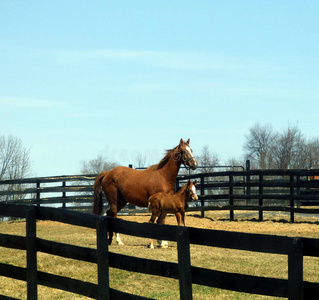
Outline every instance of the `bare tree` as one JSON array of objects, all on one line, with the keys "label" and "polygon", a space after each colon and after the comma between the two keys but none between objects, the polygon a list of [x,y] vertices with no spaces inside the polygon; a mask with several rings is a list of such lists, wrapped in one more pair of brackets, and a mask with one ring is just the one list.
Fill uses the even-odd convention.
[{"label": "bare tree", "polygon": [[30,171],[29,150],[23,147],[21,140],[11,135],[7,137],[3,136],[0,137],[0,179],[20,179],[30,175]]},{"label": "bare tree", "polygon": [[319,168],[319,138],[315,138],[308,140],[306,149],[305,150],[307,160],[306,161],[306,165],[305,167],[309,169],[314,168]]},{"label": "bare tree", "polygon": [[246,137],[246,141],[244,145],[244,149],[246,152],[246,158],[251,160],[251,164],[257,168],[264,169],[269,168],[271,163],[271,152],[274,142],[276,138],[276,134],[273,133],[272,125],[265,125],[263,126],[258,123],[257,122],[254,126],[249,129],[249,133]]},{"label": "bare tree", "polygon": [[214,166],[220,165],[219,164],[219,159],[218,155],[210,151],[208,146],[206,145],[207,146],[203,146],[201,154],[198,158],[198,162],[200,167],[202,167],[200,170],[200,172],[205,173],[213,172],[214,170]]},{"label": "bare tree", "polygon": [[[93,159],[86,161],[81,161],[81,171],[80,169],[81,174],[86,175],[91,174],[93,175],[102,173],[102,172],[110,170],[114,168],[119,165],[117,163],[108,161],[106,157],[102,155],[98,155],[95,159]],[[85,180],[77,182],[78,183],[76,184],[93,186],[94,182],[90,181]],[[84,194],[88,195],[92,195],[93,191],[91,192],[84,192]]]},{"label": "bare tree", "polygon": [[314,139],[306,139],[305,137],[301,137],[297,142],[295,146],[294,154],[292,163],[292,167],[295,168],[300,168],[307,169],[318,168],[319,166],[319,140],[318,138]]},{"label": "bare tree", "polygon": [[244,170],[243,169],[246,163],[246,159],[243,158],[245,157],[234,158],[236,157],[232,157],[225,161],[226,166],[228,166],[227,170],[232,171]]},{"label": "bare tree", "polygon": [[277,168],[284,169],[293,168],[306,169],[319,167],[319,138],[307,139],[301,132],[297,125],[289,126],[281,132],[277,133],[273,131],[270,125],[261,126],[258,122],[249,130],[244,147],[246,154],[246,158],[251,160],[252,168],[259,168],[263,169],[268,168]]},{"label": "bare tree", "polygon": [[147,161],[146,155],[141,152],[140,152],[136,154],[135,158],[136,166],[137,168],[141,168],[146,167]]},{"label": "bare tree", "polygon": [[81,161],[81,174],[98,174],[104,171],[106,171],[110,170],[114,168],[119,165],[117,163],[108,161],[107,158],[102,155],[98,155],[95,159],[93,159],[86,161]]},{"label": "bare tree", "polygon": [[[0,180],[13,179],[21,179],[30,176],[31,169],[30,165],[29,156],[29,150],[22,146],[22,140],[11,135],[7,137],[5,136],[0,136]],[[17,195],[13,196],[6,196],[5,199],[0,199],[3,201],[21,199],[25,196],[23,195]],[[16,190],[20,188],[20,184],[16,184],[9,187],[7,186],[4,188],[9,189]]]},{"label": "bare tree", "polygon": [[283,169],[294,168],[302,167],[298,161],[300,161],[300,156],[302,153],[302,149],[305,144],[305,140],[303,136],[297,126],[288,126],[288,128],[278,135],[275,142],[272,147],[273,164],[277,168]]}]

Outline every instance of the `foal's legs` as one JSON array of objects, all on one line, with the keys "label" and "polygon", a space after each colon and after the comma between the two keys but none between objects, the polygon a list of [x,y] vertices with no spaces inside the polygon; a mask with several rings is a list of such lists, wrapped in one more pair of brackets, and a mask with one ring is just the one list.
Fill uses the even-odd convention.
[{"label": "foal's legs", "polygon": [[[154,222],[157,216],[158,217],[160,213],[160,210],[155,208],[152,208],[152,212],[151,219],[150,217],[149,223],[154,223]],[[153,240],[154,239],[150,239],[150,243],[148,247],[152,249],[154,249]]]},{"label": "foal's legs", "polygon": [[[157,218],[157,223],[160,224],[165,224],[165,218],[167,214],[168,213],[162,210],[162,212],[158,219]],[[168,242],[164,240],[159,240],[158,243],[159,243],[159,247],[162,248],[168,248]]]},{"label": "foal's legs", "polygon": [[154,223],[157,216],[158,218],[159,214],[158,212],[157,214],[157,212],[153,210],[152,213],[151,217],[149,221],[149,223]]},{"label": "foal's legs", "polygon": [[181,226],[183,225],[183,222],[185,227],[184,218],[184,217],[180,212],[176,212],[175,214],[177,222],[178,225]]},{"label": "foal's legs", "polygon": [[183,211],[181,212],[182,218],[182,222],[185,227],[185,211]]},{"label": "foal's legs", "polygon": [[185,226],[185,211],[182,210],[175,213],[175,214],[177,222],[179,226],[183,226],[181,225]]}]

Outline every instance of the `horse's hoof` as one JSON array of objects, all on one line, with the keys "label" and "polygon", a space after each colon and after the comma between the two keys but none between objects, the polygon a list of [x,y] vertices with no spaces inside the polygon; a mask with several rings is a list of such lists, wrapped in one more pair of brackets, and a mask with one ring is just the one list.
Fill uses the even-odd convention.
[{"label": "horse's hoof", "polygon": [[167,249],[168,247],[168,241],[163,240],[159,242],[159,246],[158,247],[163,249]]}]

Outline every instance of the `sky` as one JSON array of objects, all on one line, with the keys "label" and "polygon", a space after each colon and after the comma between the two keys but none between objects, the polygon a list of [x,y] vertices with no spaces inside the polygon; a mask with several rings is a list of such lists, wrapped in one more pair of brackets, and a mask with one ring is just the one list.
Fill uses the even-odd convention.
[{"label": "sky", "polygon": [[308,137],[318,137],[319,79],[319,0],[240,0],[200,0],[194,1],[160,0],[121,0],[111,1],[55,0],[38,1],[0,0],[0,135],[18,137],[29,151],[33,176],[52,176],[80,174],[81,163],[103,154],[111,161],[123,165],[136,164],[136,156],[144,155],[147,165],[156,163],[163,157],[165,150],[175,147],[181,139],[189,139],[195,156],[200,155],[204,146],[219,156],[222,165],[231,158],[243,157],[243,147],[250,128],[257,123],[270,124],[277,132],[295,124]]}]

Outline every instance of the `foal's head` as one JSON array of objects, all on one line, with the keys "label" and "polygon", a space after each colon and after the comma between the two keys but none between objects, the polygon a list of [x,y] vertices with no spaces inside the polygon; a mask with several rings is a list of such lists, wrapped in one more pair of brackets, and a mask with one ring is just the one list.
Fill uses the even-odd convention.
[{"label": "foal's head", "polygon": [[189,198],[192,198],[190,199],[194,201],[199,199],[198,198],[198,197],[196,193],[196,189],[195,185],[197,181],[196,179],[193,183],[190,179],[187,184],[186,191],[189,196]]}]

